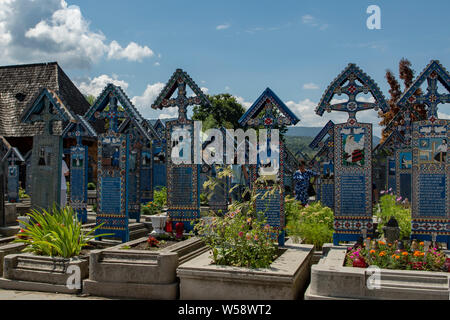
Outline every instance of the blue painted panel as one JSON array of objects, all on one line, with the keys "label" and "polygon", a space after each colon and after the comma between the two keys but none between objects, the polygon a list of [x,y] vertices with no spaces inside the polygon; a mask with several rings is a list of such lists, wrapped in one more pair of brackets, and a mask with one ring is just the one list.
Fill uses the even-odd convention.
[{"label": "blue painted panel", "polygon": [[78,219],[83,223],[87,223],[87,170],[88,164],[86,160],[88,156],[88,150],[86,146],[79,146],[71,148],[70,177],[70,194],[70,204],[77,214]]},{"label": "blue painted panel", "polygon": [[323,180],[321,184],[321,188],[320,194],[321,192],[321,198],[320,200],[322,204],[332,209],[334,209],[334,182],[329,180]]},{"label": "blue painted panel", "polygon": [[128,179],[129,165],[128,161],[129,155],[129,136],[117,133],[107,133],[99,137],[98,160],[98,189],[99,194],[98,205],[98,211],[96,221],[96,225],[105,224],[99,229],[97,229],[96,234],[110,233],[113,237],[117,237],[121,238],[123,242],[129,241],[128,214]]},{"label": "blue painted panel", "polygon": [[140,189],[141,193],[140,197],[141,197],[140,201],[145,204],[153,200],[153,192],[152,169],[152,156],[150,150],[143,150],[141,158],[142,161],[140,175]]},{"label": "blue painted panel", "polygon": [[418,187],[420,196],[418,200],[418,206],[420,215],[425,217],[429,216],[434,217],[446,217],[446,178],[445,174],[421,174],[419,177],[419,185]]},{"label": "blue painted panel", "polygon": [[341,196],[341,216],[352,215],[364,215],[366,211],[366,196],[365,175],[342,175],[341,178],[341,184],[340,188]]},{"label": "blue painted panel", "polygon": [[411,183],[412,175],[409,173],[403,173],[405,174],[400,174],[400,196],[404,199],[408,199],[409,202],[411,202],[412,188]]},{"label": "blue painted panel", "polygon": [[159,187],[163,187],[167,186],[166,179],[166,164],[154,164],[153,167],[153,183],[155,188]]}]

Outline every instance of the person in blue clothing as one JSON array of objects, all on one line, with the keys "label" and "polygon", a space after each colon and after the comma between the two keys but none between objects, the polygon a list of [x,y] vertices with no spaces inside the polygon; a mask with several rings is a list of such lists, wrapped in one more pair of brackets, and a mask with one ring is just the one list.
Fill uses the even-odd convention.
[{"label": "person in blue clothing", "polygon": [[295,183],[295,199],[301,202],[301,204],[305,206],[308,202],[308,191],[311,177],[317,177],[319,174],[316,172],[306,168],[306,163],[302,160],[299,165],[299,169],[294,174],[293,179]]}]

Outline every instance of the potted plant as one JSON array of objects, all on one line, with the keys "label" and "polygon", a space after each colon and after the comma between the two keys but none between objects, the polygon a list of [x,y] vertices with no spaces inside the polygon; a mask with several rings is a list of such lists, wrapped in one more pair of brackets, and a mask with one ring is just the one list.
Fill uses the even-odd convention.
[{"label": "potted plant", "polygon": [[204,240],[209,249],[209,253],[205,253],[179,266],[176,273],[180,279],[180,298],[189,300],[230,299],[298,299],[309,275],[310,261],[312,254],[312,246],[308,245],[292,244],[277,248],[277,232],[268,224],[263,212],[256,212],[254,204],[258,195],[253,191],[249,202],[236,203],[231,206],[228,213],[223,217],[214,217],[211,224],[202,221],[193,228]]},{"label": "potted plant", "polygon": [[311,283],[306,293],[306,299],[393,299],[448,300],[448,284],[450,280],[450,274],[447,262],[449,257],[438,246],[425,242],[412,241],[411,243],[399,241],[389,243],[383,240],[372,240],[368,239],[362,244],[360,243],[348,248],[331,248],[328,254],[321,263],[312,267],[311,274]]},{"label": "potted plant", "polygon": [[[25,245],[24,253],[8,255],[4,258],[4,279],[0,279],[0,288],[9,289],[34,290],[67,293],[78,293],[82,288],[67,287],[67,282],[71,274],[66,271],[72,268],[79,268],[79,274],[81,278],[86,277],[88,273],[88,260],[81,251],[90,244],[88,242],[98,237],[106,236],[110,234],[94,235],[95,231],[102,226],[95,227],[87,231],[82,228],[82,224],[78,220],[75,212],[70,206],[60,209],[55,206],[50,211],[33,209],[28,215],[31,221],[24,223],[24,227],[13,242]],[[24,264],[28,267],[23,268]]]}]

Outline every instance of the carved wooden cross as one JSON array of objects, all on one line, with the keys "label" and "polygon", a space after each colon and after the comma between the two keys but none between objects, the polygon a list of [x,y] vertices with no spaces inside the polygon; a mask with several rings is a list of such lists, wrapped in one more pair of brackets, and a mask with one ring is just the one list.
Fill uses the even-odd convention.
[{"label": "carved wooden cross", "polygon": [[52,109],[50,101],[47,97],[44,97],[44,107],[40,114],[35,114],[31,116],[31,121],[34,122],[44,122],[44,129],[43,134],[46,135],[52,135],[53,133],[53,126],[52,126],[54,121],[59,121],[63,120],[60,114],[56,112],[56,114],[52,113]]},{"label": "carved wooden cross", "polygon": [[118,119],[126,117],[125,113],[121,111],[118,111],[117,98],[113,96],[110,97],[109,106],[109,111],[97,112],[95,115],[96,118],[101,119],[108,119],[109,121],[109,131],[116,132],[118,132]]},{"label": "carved wooden cross", "polygon": [[193,105],[197,105],[201,102],[199,97],[194,97],[186,98],[186,82],[180,78],[178,81],[177,92],[178,94],[176,98],[172,99],[165,99],[161,102],[163,107],[178,107],[178,111],[179,115],[178,118],[179,120],[183,119],[187,119],[187,107]]}]

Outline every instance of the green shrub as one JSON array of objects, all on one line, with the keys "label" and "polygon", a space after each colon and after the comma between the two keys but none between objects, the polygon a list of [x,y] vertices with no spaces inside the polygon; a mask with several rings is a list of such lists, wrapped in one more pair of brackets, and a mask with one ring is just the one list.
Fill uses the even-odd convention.
[{"label": "green shrub", "polygon": [[400,229],[400,238],[409,238],[411,234],[411,209],[409,203],[401,198],[389,193],[384,195],[380,197],[379,204],[373,209],[377,211],[374,214],[380,219],[378,226],[378,232],[382,233],[383,232],[382,228],[387,224],[391,217],[394,217],[398,222]]},{"label": "green shrub", "polygon": [[87,186],[88,188],[88,190],[96,190],[96,184],[92,182],[89,182]]},{"label": "green shrub", "polygon": [[102,226],[100,225],[95,227],[89,231],[82,230],[82,223],[77,220],[75,211],[69,206],[59,210],[55,205],[51,211],[33,209],[29,214],[32,222],[28,223],[24,222],[26,229],[21,231],[17,238],[13,241],[27,244],[27,246],[23,251],[45,256],[69,258],[77,256],[80,254],[83,247],[87,246],[89,241],[98,237],[107,236],[111,234],[104,234],[94,235],[95,231]]},{"label": "green shrub", "polygon": [[162,209],[162,208],[166,207],[167,203],[167,189],[166,187],[162,187],[162,188],[155,190],[154,191],[154,197],[153,201],[158,207]]},{"label": "green shrub", "polygon": [[291,198],[288,198],[285,205],[287,209],[287,223],[286,227],[288,236],[292,237],[295,243],[301,240],[303,244],[313,244],[317,250],[321,249],[324,243],[332,242],[333,236],[333,224],[334,218],[333,211],[328,207],[324,206],[319,202],[313,203],[305,207],[301,206],[300,202]]}]

